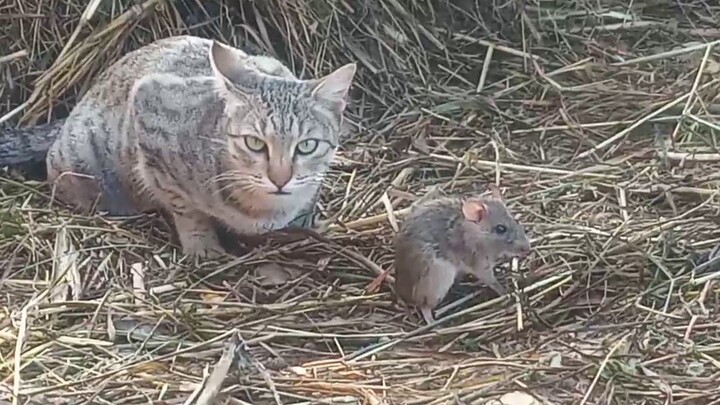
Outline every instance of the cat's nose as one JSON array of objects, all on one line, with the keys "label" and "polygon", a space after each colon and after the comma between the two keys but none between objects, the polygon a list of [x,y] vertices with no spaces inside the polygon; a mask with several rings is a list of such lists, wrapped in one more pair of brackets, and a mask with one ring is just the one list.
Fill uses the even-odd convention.
[{"label": "cat's nose", "polygon": [[279,192],[283,191],[283,187],[291,180],[292,176],[292,169],[288,167],[280,167],[276,168],[270,168],[268,175],[269,180],[276,186]]}]

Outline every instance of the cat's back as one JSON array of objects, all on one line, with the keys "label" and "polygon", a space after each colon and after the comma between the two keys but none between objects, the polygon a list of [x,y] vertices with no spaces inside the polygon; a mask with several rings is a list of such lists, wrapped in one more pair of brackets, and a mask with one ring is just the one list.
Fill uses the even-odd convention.
[{"label": "cat's back", "polygon": [[[126,103],[131,89],[135,82],[145,76],[156,73],[169,73],[182,77],[191,77],[203,75],[211,75],[212,71],[209,59],[209,50],[212,44],[212,40],[191,36],[175,36],[156,41],[128,53],[111,65],[95,79],[94,83],[78,104],[81,109],[83,104],[100,104],[108,106],[120,106]],[[240,54],[245,55],[242,51],[237,50]]]},{"label": "cat's back", "polygon": [[[165,73],[184,78],[212,75],[209,52],[212,40],[190,36],[177,36],[156,41],[126,54],[98,75],[93,84],[77,103],[64,123],[58,137],[47,152],[48,181],[53,182],[64,172],[78,173],[95,177],[103,186],[105,195],[99,207],[114,214],[126,215],[137,212],[129,201],[134,195],[129,190],[132,176],[131,167],[132,161],[128,159],[128,149],[123,136],[124,119],[132,88],[139,79],[152,74]],[[90,187],[81,181],[76,185],[69,181],[58,186],[69,201],[73,201],[81,206],[92,206],[95,197],[84,198],[85,189]],[[236,51],[246,57],[242,51]]]}]

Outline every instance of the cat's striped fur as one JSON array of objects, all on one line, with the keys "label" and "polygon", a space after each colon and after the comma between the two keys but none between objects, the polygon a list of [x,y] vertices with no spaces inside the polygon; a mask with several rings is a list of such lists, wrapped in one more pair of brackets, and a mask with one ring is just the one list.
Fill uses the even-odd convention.
[{"label": "cat's striped fur", "polygon": [[108,68],[76,105],[60,129],[31,132],[37,139],[13,141],[8,130],[0,136],[0,165],[17,163],[23,159],[37,158],[39,145],[49,145],[48,137],[54,137],[46,157],[49,181],[53,183],[58,198],[83,210],[94,207],[111,215],[128,215],[150,210],[164,210],[172,215],[184,252],[204,256],[223,252],[212,225],[212,219],[222,222],[235,233],[252,235],[288,226],[296,217],[311,209],[340,139],[340,131],[347,93],[355,73],[355,64],[349,64],[320,79],[300,80],[278,61],[269,57],[249,56],[239,50],[203,38],[182,36],[163,39],[129,53]]}]

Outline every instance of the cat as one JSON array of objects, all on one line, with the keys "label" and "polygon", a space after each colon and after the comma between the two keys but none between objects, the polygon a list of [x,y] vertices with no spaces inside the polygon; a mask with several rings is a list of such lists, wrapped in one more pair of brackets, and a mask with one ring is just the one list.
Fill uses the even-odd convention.
[{"label": "cat", "polygon": [[256,235],[290,226],[299,217],[313,212],[320,186],[342,138],[341,128],[349,90],[356,72],[356,63],[347,64],[320,78],[300,80],[277,59],[265,56],[249,56],[240,50],[209,39],[191,36],[177,36],[159,40],[128,53],[105,70],[64,120],[33,128],[6,131],[0,135],[0,166],[45,158],[47,177],[56,198],[84,212],[95,209],[109,216],[125,216],[156,210],[171,215],[184,254],[202,257],[215,257],[227,253],[220,244],[213,222],[218,222],[239,235]]}]

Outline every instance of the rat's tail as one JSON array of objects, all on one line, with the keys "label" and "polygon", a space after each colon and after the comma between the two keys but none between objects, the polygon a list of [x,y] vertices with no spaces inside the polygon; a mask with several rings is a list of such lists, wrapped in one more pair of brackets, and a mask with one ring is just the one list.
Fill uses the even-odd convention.
[{"label": "rat's tail", "polygon": [[58,120],[45,124],[31,127],[19,128],[0,128],[0,167],[43,162],[51,145],[57,137],[65,120]]}]

